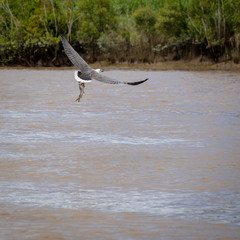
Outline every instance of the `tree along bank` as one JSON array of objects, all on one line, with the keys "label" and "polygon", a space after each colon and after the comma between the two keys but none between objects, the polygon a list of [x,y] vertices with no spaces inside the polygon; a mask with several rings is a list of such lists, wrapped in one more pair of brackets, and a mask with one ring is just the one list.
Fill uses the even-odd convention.
[{"label": "tree along bank", "polygon": [[168,0],[143,0],[139,1],[131,0],[68,0],[64,1],[54,0],[0,0],[0,17],[0,44],[1,66],[21,65],[26,66],[64,66],[71,65],[63,51],[59,35],[64,34],[73,46],[88,62],[105,61],[112,63],[153,63],[169,61],[180,61],[215,62],[213,63],[232,61],[239,64],[240,56],[240,0],[178,0],[174,1]]}]

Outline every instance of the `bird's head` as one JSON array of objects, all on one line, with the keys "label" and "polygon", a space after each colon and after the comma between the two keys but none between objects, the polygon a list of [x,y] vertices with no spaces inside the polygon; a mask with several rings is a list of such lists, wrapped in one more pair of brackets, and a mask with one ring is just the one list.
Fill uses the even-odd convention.
[{"label": "bird's head", "polygon": [[103,72],[103,70],[101,69],[95,69],[95,71],[99,73]]}]

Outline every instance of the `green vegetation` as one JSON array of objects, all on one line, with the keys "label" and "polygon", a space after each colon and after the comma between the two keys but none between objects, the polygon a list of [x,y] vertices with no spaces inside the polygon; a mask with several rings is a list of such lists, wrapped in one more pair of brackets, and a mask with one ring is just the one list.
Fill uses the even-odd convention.
[{"label": "green vegetation", "polygon": [[201,61],[210,60],[215,62],[232,60],[238,64],[240,59],[240,0],[119,0],[0,0],[0,54],[1,60],[0,65],[53,66],[59,66],[69,63],[60,44],[60,35],[64,34],[77,51],[81,52],[89,61],[106,60],[112,63],[125,61],[130,62],[146,62],[150,63],[159,61],[184,59],[189,60],[197,58]]}]

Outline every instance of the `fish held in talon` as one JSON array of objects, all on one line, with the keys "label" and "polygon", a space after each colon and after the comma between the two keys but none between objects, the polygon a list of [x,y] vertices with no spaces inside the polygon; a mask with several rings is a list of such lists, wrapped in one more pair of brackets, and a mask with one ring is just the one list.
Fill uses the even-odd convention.
[{"label": "fish held in talon", "polygon": [[143,83],[147,81],[149,79],[148,78],[139,81],[131,82],[115,80],[115,79],[108,77],[100,73],[104,71],[101,69],[94,69],[89,66],[85,61],[73,48],[69,43],[64,36],[61,36],[61,40],[66,54],[73,65],[77,67],[79,70],[74,72],[74,76],[75,80],[79,82],[79,88],[80,92],[79,97],[75,100],[79,102],[80,102],[80,100],[83,96],[86,83],[90,83],[92,80],[96,80],[104,83],[113,84],[125,84],[135,86]]},{"label": "fish held in talon", "polygon": [[85,83],[84,82],[80,82],[79,80],[79,86],[80,92],[79,96],[75,101],[81,102],[80,101],[80,100],[85,92],[84,93]]}]

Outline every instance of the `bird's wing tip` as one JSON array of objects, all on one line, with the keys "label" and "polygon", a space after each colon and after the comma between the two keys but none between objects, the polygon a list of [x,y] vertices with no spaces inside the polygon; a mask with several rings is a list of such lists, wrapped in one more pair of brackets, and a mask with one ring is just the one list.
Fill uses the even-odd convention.
[{"label": "bird's wing tip", "polygon": [[128,85],[138,85],[147,81],[148,80],[150,79],[147,78],[141,81],[133,82],[127,82]]}]

